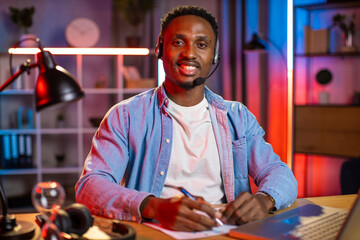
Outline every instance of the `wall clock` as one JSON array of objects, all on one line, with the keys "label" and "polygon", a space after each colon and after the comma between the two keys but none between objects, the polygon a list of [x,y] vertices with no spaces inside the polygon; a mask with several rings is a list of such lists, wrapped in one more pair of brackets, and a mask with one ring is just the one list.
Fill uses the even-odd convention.
[{"label": "wall clock", "polygon": [[80,17],[82,18],[77,18],[71,21],[66,28],[65,32],[65,36],[66,40],[71,47],[91,47],[95,46],[98,42],[100,37],[100,30],[97,24],[92,20],[88,18]]}]

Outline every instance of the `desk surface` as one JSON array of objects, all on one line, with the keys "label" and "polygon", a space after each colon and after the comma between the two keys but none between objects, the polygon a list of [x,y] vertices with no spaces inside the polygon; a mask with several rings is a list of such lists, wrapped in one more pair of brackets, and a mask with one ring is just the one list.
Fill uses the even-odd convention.
[{"label": "desk surface", "polygon": [[[291,208],[302,206],[310,203],[324,206],[340,208],[345,209],[351,209],[352,205],[356,198],[355,194],[350,195],[342,195],[322,197],[305,198],[301,199],[297,199]],[[163,233],[156,230],[145,225],[132,222],[123,222],[132,226],[136,231],[136,239],[141,240],[172,240],[173,238]],[[17,214],[16,217],[17,220],[20,220],[33,222],[36,214],[29,213],[31,214]],[[221,240],[236,239],[230,237],[226,235],[220,235],[222,236],[217,236],[206,238],[202,238],[209,240]],[[39,232],[39,228],[37,228],[37,233]]]}]

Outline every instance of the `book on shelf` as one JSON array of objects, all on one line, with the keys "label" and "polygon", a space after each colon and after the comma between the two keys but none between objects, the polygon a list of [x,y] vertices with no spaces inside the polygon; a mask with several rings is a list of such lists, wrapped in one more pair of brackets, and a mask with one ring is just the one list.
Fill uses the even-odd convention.
[{"label": "book on shelf", "polygon": [[3,135],[0,135],[0,151],[1,169],[10,169],[29,168],[33,168],[33,151],[32,136],[27,134],[7,134]]},{"label": "book on shelf", "polygon": [[1,168],[4,169],[9,168],[11,161],[11,148],[10,139],[10,135],[0,135],[0,158]]}]

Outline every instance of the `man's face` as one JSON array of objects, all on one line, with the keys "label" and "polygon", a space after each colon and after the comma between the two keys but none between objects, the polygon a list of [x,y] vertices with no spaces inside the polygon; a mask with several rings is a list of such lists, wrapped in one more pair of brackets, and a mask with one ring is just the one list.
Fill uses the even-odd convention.
[{"label": "man's face", "polygon": [[163,32],[163,54],[162,58],[166,75],[167,84],[175,84],[185,89],[191,89],[193,85],[193,80],[199,77],[206,77],[210,71],[214,53],[215,35],[211,26],[208,21],[200,17],[192,15],[187,15],[183,16],[180,16],[172,20]]}]

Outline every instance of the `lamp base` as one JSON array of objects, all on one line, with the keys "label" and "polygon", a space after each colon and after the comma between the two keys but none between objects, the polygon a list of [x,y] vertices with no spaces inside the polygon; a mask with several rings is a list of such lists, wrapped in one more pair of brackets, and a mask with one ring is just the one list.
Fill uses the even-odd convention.
[{"label": "lamp base", "polygon": [[5,232],[0,231],[0,239],[5,240],[10,240],[27,239],[31,239],[34,235],[35,231],[35,227],[33,223],[28,222],[24,221],[17,221],[17,225],[16,226],[13,230]]}]

